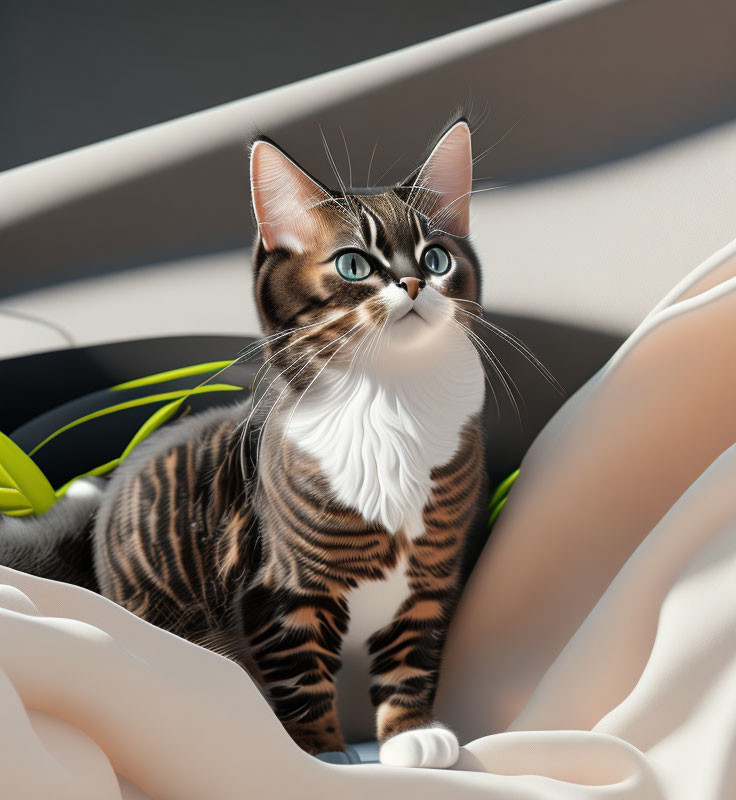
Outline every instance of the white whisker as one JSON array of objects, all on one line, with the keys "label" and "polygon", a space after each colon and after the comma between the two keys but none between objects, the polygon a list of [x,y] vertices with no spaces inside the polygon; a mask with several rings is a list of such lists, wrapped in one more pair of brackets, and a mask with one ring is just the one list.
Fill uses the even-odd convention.
[{"label": "white whisker", "polygon": [[485,353],[504,387],[521,425],[522,421],[520,408],[516,396],[517,394],[523,404],[523,398],[517,386],[497,356],[486,342],[461,322],[454,320],[455,324],[460,326],[466,333],[481,349]]},{"label": "white whisker", "polygon": [[328,144],[323,130],[320,124],[319,128],[325,151],[334,174],[337,180],[347,208],[351,214],[358,228],[360,228],[360,221],[350,200],[344,183],[341,177],[335,161]]},{"label": "white whisker", "polygon": [[339,127],[340,132],[342,137],[347,158],[348,162],[349,176],[349,181],[348,186],[352,189],[353,184],[352,177],[352,168],[350,156],[345,135],[342,127]]},{"label": "white whisker", "polygon": [[[354,335],[350,337],[337,348],[329,357],[304,390],[300,394],[291,410],[289,417],[286,423],[283,427],[280,443],[281,447],[288,431],[289,426],[298,407],[302,399],[307,393],[311,387],[321,375],[339,351],[353,340],[358,334],[359,328]],[[365,327],[366,323],[362,323],[359,327]]]},{"label": "white whisker", "polygon": [[368,187],[370,187],[370,178],[372,165],[376,151],[380,138],[380,136],[377,138],[372,151],[371,154],[368,166],[366,185]]},{"label": "white whisker", "polygon": [[376,181],[376,185],[380,186],[380,182],[386,174],[390,172],[393,168],[407,153],[403,153],[402,155],[395,159],[392,163],[379,177]]},{"label": "white whisker", "polygon": [[473,318],[504,340],[515,350],[521,354],[555,389],[561,395],[565,395],[565,390],[550,371],[539,358],[535,355],[533,351],[519,339],[508,331],[495,323],[488,321],[465,309],[458,307],[457,310],[463,312],[467,315]]},{"label": "white whisker", "polygon": [[489,153],[493,149],[505,139],[515,128],[521,121],[521,117],[498,139],[489,147],[473,158],[473,164],[479,161]]},{"label": "white whisker", "polygon": [[293,377],[288,380],[275,401],[269,410],[259,432],[256,448],[255,461],[259,464],[260,449],[260,445],[268,423],[274,410],[284,395],[291,385],[304,371],[320,353],[345,337],[357,328],[362,327],[363,323],[358,323],[340,336],[332,340],[315,352]]}]

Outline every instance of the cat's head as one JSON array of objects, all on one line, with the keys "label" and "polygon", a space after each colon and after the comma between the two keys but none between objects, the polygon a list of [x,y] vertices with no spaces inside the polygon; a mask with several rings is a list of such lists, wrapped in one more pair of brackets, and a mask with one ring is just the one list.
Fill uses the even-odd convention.
[{"label": "cat's head", "polygon": [[265,332],[272,337],[269,348],[275,367],[310,378],[331,359],[334,367],[360,357],[364,363],[431,360],[443,337],[457,336],[470,311],[477,314],[480,291],[480,272],[477,258],[469,242],[469,210],[472,181],[471,135],[466,121],[460,119],[440,137],[420,167],[401,184],[384,189],[352,190],[342,185],[333,191],[312,177],[272,141],[259,137],[251,148],[251,186],[258,236],[254,252],[254,294]]}]

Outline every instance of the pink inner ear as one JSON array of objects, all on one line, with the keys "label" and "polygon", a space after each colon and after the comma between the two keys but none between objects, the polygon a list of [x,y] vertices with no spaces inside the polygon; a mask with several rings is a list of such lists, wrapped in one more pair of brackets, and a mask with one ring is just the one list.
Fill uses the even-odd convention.
[{"label": "pink inner ear", "polygon": [[414,184],[419,187],[412,192],[411,205],[427,220],[430,227],[460,237],[468,236],[469,230],[470,193],[472,188],[472,153],[470,129],[465,121],[459,121],[443,135],[422,167]]},{"label": "pink inner ear", "polygon": [[257,141],[251,151],[251,186],[253,206],[264,246],[269,250],[282,247],[299,252],[306,250],[313,241],[318,229],[318,216],[311,210],[330,196],[278,148],[265,141]]}]

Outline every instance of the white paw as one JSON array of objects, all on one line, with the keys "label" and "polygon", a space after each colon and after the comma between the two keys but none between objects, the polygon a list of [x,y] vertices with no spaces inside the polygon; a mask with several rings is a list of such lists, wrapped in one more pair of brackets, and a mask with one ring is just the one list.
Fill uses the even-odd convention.
[{"label": "white paw", "polygon": [[407,731],[396,735],[389,739],[380,747],[379,758],[381,764],[390,766],[436,768],[446,768],[455,764],[459,757],[459,746],[457,738],[453,732],[443,727],[431,727]]}]

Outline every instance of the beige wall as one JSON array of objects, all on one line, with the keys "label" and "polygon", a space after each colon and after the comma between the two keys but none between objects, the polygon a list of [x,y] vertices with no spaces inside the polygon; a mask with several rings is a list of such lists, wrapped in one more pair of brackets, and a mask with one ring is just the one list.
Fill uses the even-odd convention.
[{"label": "beige wall", "polygon": [[[355,183],[362,182],[377,137],[374,178],[398,158],[385,180],[399,178],[421,154],[429,138],[458,102],[471,98],[480,124],[474,135],[475,153],[489,152],[476,164],[477,189],[508,183],[508,188],[476,195],[473,206],[475,236],[486,266],[485,302],[493,308],[628,330],[671,284],[736,234],[733,212],[736,99],[736,6],[726,0],[558,0],[374,60],[0,174],[0,271],[5,296],[0,306],[40,314],[70,330],[80,342],[184,332],[255,332],[247,271],[237,266],[252,234],[243,139],[255,125],[276,138],[320,178],[330,178],[318,128],[321,124],[336,150],[341,126],[350,145]],[[63,345],[62,337],[26,322],[1,318],[0,354]]]}]

